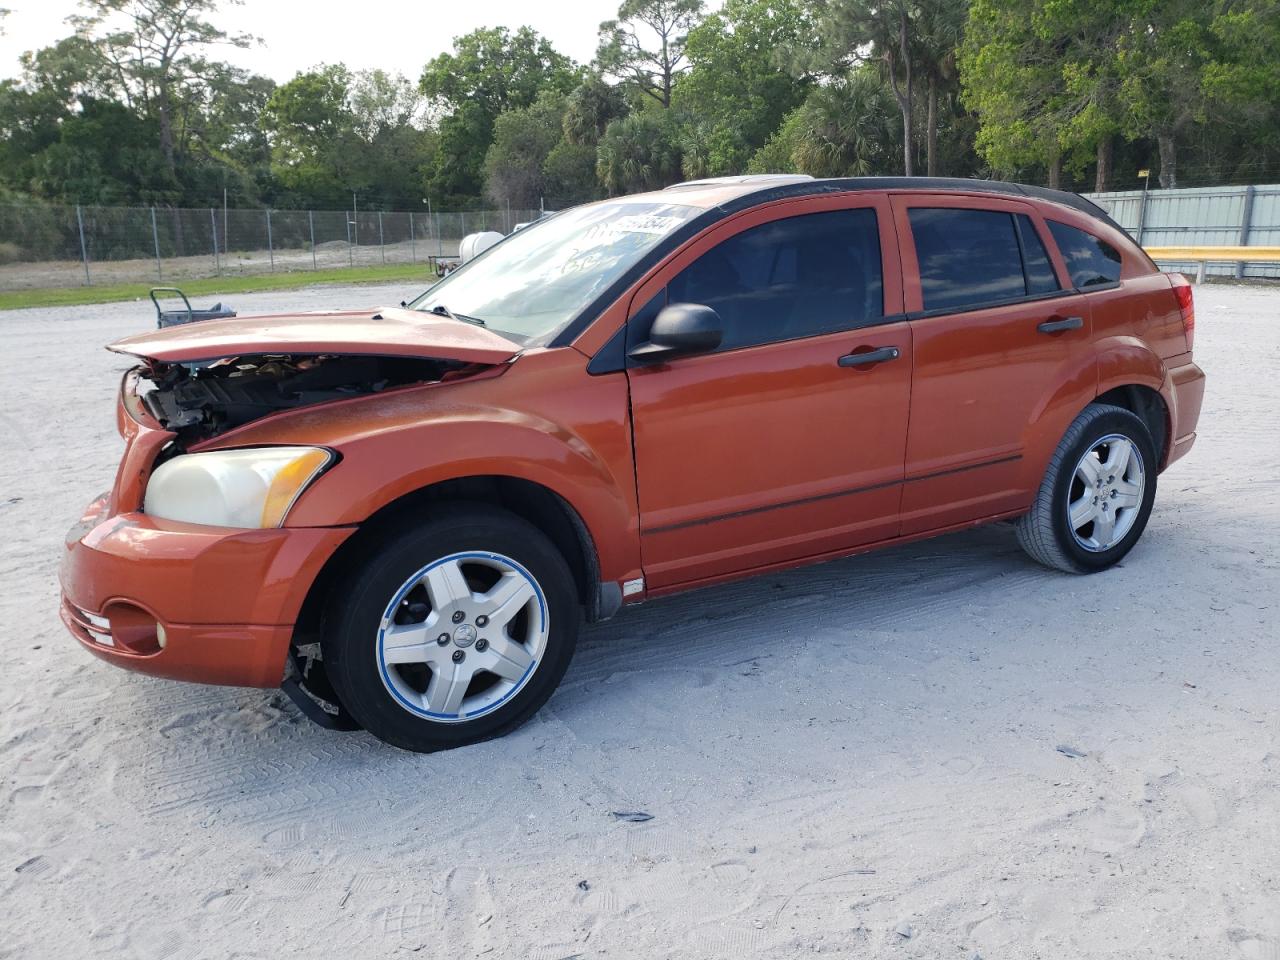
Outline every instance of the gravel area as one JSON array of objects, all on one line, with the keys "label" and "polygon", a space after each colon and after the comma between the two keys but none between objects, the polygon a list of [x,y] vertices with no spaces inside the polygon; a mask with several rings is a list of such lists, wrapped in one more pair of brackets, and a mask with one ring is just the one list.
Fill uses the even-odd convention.
[{"label": "gravel area", "polygon": [[[0,678],[0,957],[278,958],[291,956],[572,958],[917,957],[940,958],[1280,958],[1280,289],[1212,285],[1197,289],[1197,358],[1210,376],[1197,447],[1163,477],[1146,537],[1119,568],[1087,579],[1052,573],[1028,562],[1005,524],[651,603],[585,633],[563,687],[530,724],[501,741],[424,757],[311,725],[280,692],[201,687],[133,676],[85,656],[57,621],[57,569],[63,533],[112,478],[119,451],[112,397],[127,360],[101,350],[102,343],[150,325],[149,303],[0,312],[0,379],[9,401],[0,409],[0,613],[6,662]],[[316,289],[230,298],[241,312],[396,302],[412,291],[396,286]]]}]

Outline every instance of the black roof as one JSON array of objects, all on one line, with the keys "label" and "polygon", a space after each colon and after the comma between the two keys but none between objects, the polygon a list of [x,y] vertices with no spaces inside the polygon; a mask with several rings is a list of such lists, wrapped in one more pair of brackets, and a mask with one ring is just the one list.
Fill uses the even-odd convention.
[{"label": "black roof", "polygon": [[885,176],[818,179],[791,181],[774,185],[765,185],[759,190],[743,194],[721,205],[721,209],[730,212],[778,199],[801,196],[867,190],[922,190],[991,193],[1032,198],[1056,202],[1102,221],[1120,231],[1125,232],[1098,204],[1075,193],[1046,187],[994,180],[934,177]]}]

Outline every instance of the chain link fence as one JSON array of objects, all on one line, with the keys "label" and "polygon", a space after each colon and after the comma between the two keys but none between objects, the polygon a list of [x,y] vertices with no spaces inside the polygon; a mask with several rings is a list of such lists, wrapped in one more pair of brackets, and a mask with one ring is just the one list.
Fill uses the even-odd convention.
[{"label": "chain link fence", "polygon": [[[0,205],[0,291],[130,282],[170,283],[195,278],[429,262],[432,257],[457,257],[459,243],[467,234],[488,230],[509,234],[517,224],[538,218],[537,210],[496,210],[447,213],[372,211],[322,211],[250,209],[20,205]],[[1089,194],[1144,245],[1280,245],[1280,185],[1254,185]],[[1210,264],[1209,274],[1239,277],[1280,277],[1280,265],[1259,263]],[[1194,264],[1170,267],[1194,269]]]},{"label": "chain link fence", "polygon": [[537,219],[538,210],[475,211],[450,213],[371,211],[318,211],[253,209],[16,205],[0,205],[0,291],[131,282],[169,283],[186,279],[429,262],[432,257],[456,257],[461,239],[468,234],[483,231],[511,232],[517,224]]}]

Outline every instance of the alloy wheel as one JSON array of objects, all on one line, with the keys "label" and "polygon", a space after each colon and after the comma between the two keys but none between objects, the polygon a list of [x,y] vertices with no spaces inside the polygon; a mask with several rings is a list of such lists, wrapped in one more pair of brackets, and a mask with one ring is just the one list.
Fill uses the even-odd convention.
[{"label": "alloy wheel", "polygon": [[1082,457],[1076,466],[1069,489],[1068,500],[1068,525],[1077,544],[1089,552],[1103,552],[1116,546],[1129,533],[1140,514],[1146,482],[1145,469],[1140,451],[1132,440],[1120,434],[1111,434],[1096,441]]},{"label": "alloy wheel", "polygon": [[546,649],[549,627],[546,597],[534,577],[519,562],[498,553],[468,552],[448,555],[420,569],[403,583],[386,608],[376,638],[378,666],[385,688],[404,709],[418,716],[445,723],[465,722],[492,712],[512,698],[530,681]]}]

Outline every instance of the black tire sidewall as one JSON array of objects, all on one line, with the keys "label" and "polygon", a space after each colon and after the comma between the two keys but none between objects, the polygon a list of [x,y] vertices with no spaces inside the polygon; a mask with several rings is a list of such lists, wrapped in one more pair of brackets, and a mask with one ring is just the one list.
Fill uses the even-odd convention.
[{"label": "black tire sidewall", "polygon": [[[1052,522],[1054,535],[1064,553],[1083,571],[1098,571],[1114,565],[1132,549],[1142,535],[1149,519],[1156,493],[1159,460],[1146,425],[1135,414],[1116,408],[1102,411],[1095,416],[1067,452],[1054,479]],[[1087,451],[1104,437],[1115,434],[1125,436],[1137,446],[1142,459],[1145,477],[1143,499],[1137,519],[1123,539],[1109,550],[1097,552],[1087,550],[1077,543],[1069,523],[1067,503],[1076,466]]]},{"label": "black tire sidewall", "polygon": [[[422,752],[451,748],[500,736],[529,718],[553,694],[573,655],[581,614],[571,572],[552,542],[533,525],[499,508],[450,505],[448,510],[423,519],[413,526],[371,537],[344,590],[332,600],[321,640],[326,670],[346,709],[373,735],[396,746]],[[412,714],[390,695],[380,675],[376,648],[378,630],[387,605],[410,576],[437,558],[465,551],[493,552],[514,559],[534,577],[546,600],[550,628],[545,651],[533,675],[513,698],[491,713],[460,723],[442,723]]]}]

